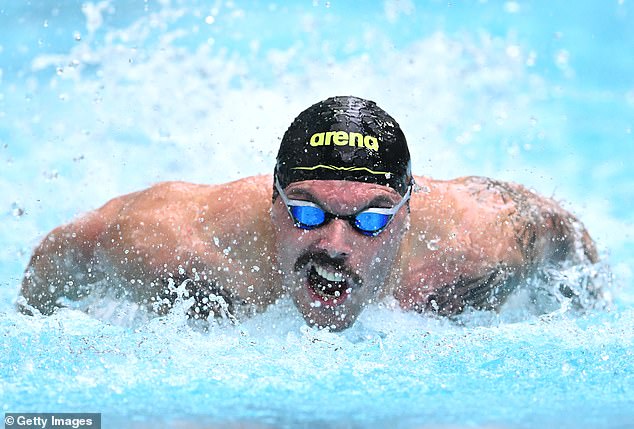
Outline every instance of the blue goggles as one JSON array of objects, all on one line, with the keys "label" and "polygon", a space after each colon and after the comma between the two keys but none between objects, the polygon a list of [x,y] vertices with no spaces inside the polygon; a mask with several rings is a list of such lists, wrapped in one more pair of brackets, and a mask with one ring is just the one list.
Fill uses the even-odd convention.
[{"label": "blue goggles", "polygon": [[289,199],[284,192],[276,176],[275,181],[275,187],[287,208],[288,212],[296,227],[308,230],[314,229],[324,225],[333,219],[340,219],[348,221],[358,232],[367,236],[375,236],[382,232],[388,225],[399,210],[410,199],[412,186],[408,187],[407,191],[399,203],[395,206],[391,208],[368,208],[351,215],[344,216],[331,213],[326,211],[316,204],[308,201]]}]

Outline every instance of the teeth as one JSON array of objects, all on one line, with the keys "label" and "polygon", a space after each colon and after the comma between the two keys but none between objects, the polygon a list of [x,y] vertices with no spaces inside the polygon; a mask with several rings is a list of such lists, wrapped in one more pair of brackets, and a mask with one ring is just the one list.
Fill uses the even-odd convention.
[{"label": "teeth", "polygon": [[314,265],[317,274],[329,281],[336,282],[340,282],[344,280],[344,274],[340,272],[333,271],[327,268],[318,265]]}]

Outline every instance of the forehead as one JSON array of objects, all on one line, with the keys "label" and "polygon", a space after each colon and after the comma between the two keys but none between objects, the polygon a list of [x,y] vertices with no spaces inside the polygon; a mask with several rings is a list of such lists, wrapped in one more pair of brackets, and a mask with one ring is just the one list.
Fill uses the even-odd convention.
[{"label": "forehead", "polygon": [[293,183],[287,186],[285,191],[289,198],[312,200],[334,211],[346,210],[370,206],[388,206],[396,204],[400,201],[401,197],[394,189],[382,185],[352,181],[336,180],[307,180]]}]

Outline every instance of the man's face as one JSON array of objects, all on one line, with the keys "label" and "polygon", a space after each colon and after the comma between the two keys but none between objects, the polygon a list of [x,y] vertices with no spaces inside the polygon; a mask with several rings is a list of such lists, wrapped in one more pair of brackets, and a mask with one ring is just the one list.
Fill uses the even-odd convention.
[{"label": "man's face", "polygon": [[[401,240],[407,228],[409,220],[408,210],[404,207],[395,215],[391,223],[377,236],[367,236],[355,229],[347,220],[335,218],[321,226],[310,230],[301,229],[295,226],[282,199],[277,197],[272,206],[272,219],[276,234],[277,263],[282,275],[283,286],[288,291],[308,324],[342,331],[352,325],[365,306],[380,295],[396,258]],[[316,204],[328,212],[341,216],[351,215],[368,208],[391,208],[400,202],[402,197],[393,189],[380,185],[349,181],[327,180],[310,180],[291,184],[284,190],[289,199],[309,201]]]}]

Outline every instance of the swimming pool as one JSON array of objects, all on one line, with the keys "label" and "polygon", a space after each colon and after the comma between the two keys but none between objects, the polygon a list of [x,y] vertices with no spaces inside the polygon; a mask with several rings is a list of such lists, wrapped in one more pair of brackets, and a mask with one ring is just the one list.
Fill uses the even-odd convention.
[{"label": "swimming pool", "polygon": [[[149,1],[85,3],[70,1],[3,2],[0,6],[0,216],[0,326],[2,334],[0,361],[0,405],[5,412],[102,412],[104,427],[366,427],[625,428],[634,426],[634,297],[633,283],[634,119],[634,11],[629,1],[583,3],[470,1],[461,3],[391,1],[363,4],[338,1],[297,3]],[[271,171],[279,139],[293,117],[307,105],[335,94],[353,94],[375,100],[398,119],[410,142],[414,172],[444,178],[474,174],[521,182],[560,201],[582,219],[598,243],[613,272],[613,309],[580,315],[560,310],[539,318],[511,305],[501,315],[471,314],[458,323],[398,312],[387,303],[368,309],[353,328],[338,335],[307,328],[288,301],[238,326],[211,326],[209,333],[193,329],[177,314],[128,326],[101,322],[71,309],[43,319],[18,315],[12,306],[31,250],[49,229],[116,196],[171,178],[211,184]]]}]

